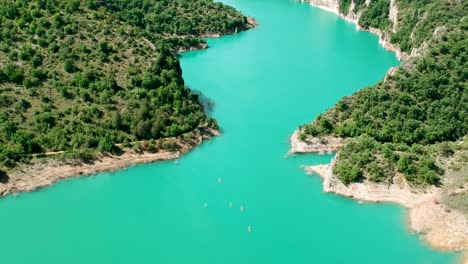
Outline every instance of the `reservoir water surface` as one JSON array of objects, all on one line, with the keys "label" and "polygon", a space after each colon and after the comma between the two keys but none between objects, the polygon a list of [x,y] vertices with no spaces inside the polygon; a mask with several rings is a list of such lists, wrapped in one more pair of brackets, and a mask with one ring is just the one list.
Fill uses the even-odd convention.
[{"label": "reservoir water surface", "polygon": [[0,200],[0,263],[22,264],[39,263],[103,263],[271,263],[455,263],[456,254],[432,250],[416,235],[407,231],[405,209],[393,204],[365,204],[323,192],[320,177],[306,175],[300,166],[329,162],[332,155],[288,156],[289,136],[301,124],[309,122],[316,116],[335,104],[340,98],[381,80],[390,66],[399,64],[394,54],[386,51],[379,45],[377,37],[369,33],[356,31],[354,26],[332,14],[293,0],[225,0],[224,2],[257,19],[260,24],[257,28],[235,35],[208,40],[210,49],[182,54],[181,61],[186,84],[214,101],[214,108],[211,114],[220,124],[222,135],[209,141],[178,160],[137,166],[116,172],[66,180],[36,192],[10,196]]}]

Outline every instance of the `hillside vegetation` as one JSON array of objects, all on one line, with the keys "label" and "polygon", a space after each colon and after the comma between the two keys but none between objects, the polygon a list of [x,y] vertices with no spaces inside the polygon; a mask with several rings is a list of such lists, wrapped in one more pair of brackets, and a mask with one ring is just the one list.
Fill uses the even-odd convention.
[{"label": "hillside vegetation", "polygon": [[[359,91],[351,96],[341,99],[335,106],[316,118],[314,123],[302,126],[301,139],[310,136],[318,137],[329,135],[347,138],[347,142],[338,157],[334,172],[345,184],[366,179],[378,182],[391,183],[396,174],[403,175],[412,185],[440,184],[446,167],[436,161],[442,157],[450,157],[463,148],[459,141],[465,140],[468,130],[468,89],[468,2],[447,0],[396,0],[398,15],[396,30],[392,30],[393,25],[389,17],[390,0],[373,0],[368,7],[363,1],[355,1],[355,12],[361,13],[358,24],[365,28],[374,27],[380,28],[393,43],[399,45],[402,51],[410,53],[414,48],[419,48],[419,55],[411,57],[392,75],[387,76],[385,81]],[[342,0],[340,7],[343,13],[349,10],[351,1]],[[468,171],[463,180],[468,183]]]},{"label": "hillside vegetation", "polygon": [[249,25],[246,17],[227,6],[207,0],[0,0],[0,170],[12,168],[19,162],[27,162],[31,155],[57,151],[72,151],[76,153],[105,152],[115,151],[115,144],[177,136],[206,124],[216,126],[215,121],[206,117],[196,95],[185,86],[176,51],[200,46],[205,43],[200,37],[209,35],[230,33],[246,29]]}]

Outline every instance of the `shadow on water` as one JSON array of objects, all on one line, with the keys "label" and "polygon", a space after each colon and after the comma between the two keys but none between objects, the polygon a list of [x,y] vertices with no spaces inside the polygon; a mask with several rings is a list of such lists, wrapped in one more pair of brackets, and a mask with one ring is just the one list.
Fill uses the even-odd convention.
[{"label": "shadow on water", "polygon": [[201,91],[192,89],[192,92],[196,95],[198,96],[198,100],[202,105],[204,109],[205,114],[209,117],[211,117],[215,107],[215,101],[211,98],[207,96]]}]

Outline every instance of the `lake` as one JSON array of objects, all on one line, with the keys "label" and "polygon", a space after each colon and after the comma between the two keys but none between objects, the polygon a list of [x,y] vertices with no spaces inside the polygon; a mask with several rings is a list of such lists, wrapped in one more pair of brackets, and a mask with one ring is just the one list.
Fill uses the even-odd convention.
[{"label": "lake", "polygon": [[205,263],[412,263],[451,263],[456,261],[457,254],[432,250],[416,235],[410,233],[406,225],[406,210],[394,204],[364,204],[332,194],[324,194],[319,176],[307,176],[300,166],[330,162],[331,155],[288,156],[290,134],[301,124],[311,122],[315,116],[330,108],[341,98],[381,80],[390,67],[399,64],[394,54],[379,46],[377,37],[367,32],[358,32],[353,25],[332,14],[293,0],[225,0],[224,2],[257,19],[260,24],[257,28],[239,34],[208,40],[209,49],[182,54],[181,61],[186,84],[214,102],[214,107],[210,114],[218,120],[222,135],[207,142],[178,160],[137,166],[112,173],[69,179],[39,191],[12,196],[0,200],[0,224],[1,228],[0,251],[1,263]]}]

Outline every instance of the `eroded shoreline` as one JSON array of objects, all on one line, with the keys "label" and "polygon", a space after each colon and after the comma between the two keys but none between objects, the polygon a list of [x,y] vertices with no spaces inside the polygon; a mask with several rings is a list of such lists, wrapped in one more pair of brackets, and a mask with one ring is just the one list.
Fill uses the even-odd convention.
[{"label": "eroded shoreline", "polygon": [[[139,164],[176,159],[199,145],[205,140],[220,135],[219,131],[215,129],[207,128],[202,127],[178,137],[161,139],[162,140],[174,140],[178,146],[178,149],[173,151],[167,150],[161,150],[155,153],[149,152],[144,152],[138,153],[129,148],[123,148],[119,155],[109,154],[100,154],[95,161],[87,163],[77,160],[68,160],[44,159],[39,162],[31,164],[22,164],[10,172],[5,175],[0,174],[0,198],[12,194],[23,192],[30,192],[51,185],[59,180],[74,177],[94,175],[98,173],[115,171]],[[233,31],[229,31],[222,34],[206,34],[199,37],[204,38],[217,38],[227,35],[236,34],[257,27],[259,24],[255,18],[247,16],[247,20],[244,26]],[[177,52],[184,52],[207,49],[208,45],[204,43],[186,49],[180,48]],[[156,47],[146,39],[142,39],[149,45],[153,51]]]},{"label": "eroded shoreline", "polygon": [[[329,12],[333,13],[337,15],[343,19],[351,23],[355,24],[357,30],[367,31],[378,36],[380,45],[387,50],[395,53],[398,60],[403,62],[408,60],[410,57],[414,56],[420,52],[416,48],[411,55],[401,51],[400,47],[390,42],[389,38],[385,35],[383,31],[377,28],[369,27],[371,28],[362,28],[358,23],[361,14],[360,12],[356,13],[353,11],[354,7],[354,2],[350,5],[350,9],[347,15],[344,15],[339,12],[339,4],[338,0],[299,0],[302,2],[308,2],[313,6]],[[391,18],[391,20],[395,28],[397,22],[397,16],[398,10],[396,6],[395,0],[391,0],[390,4],[391,8],[390,12],[394,14]]]},{"label": "eroded shoreline", "polygon": [[[409,228],[413,231],[423,234],[424,240],[431,246],[439,250],[465,251],[465,256],[461,261],[468,264],[467,254],[468,248],[468,222],[462,213],[446,208],[442,203],[442,189],[434,186],[424,190],[410,187],[403,177],[395,176],[394,183],[389,186],[366,181],[361,183],[353,183],[346,186],[333,174],[333,167],[336,157],[329,164],[303,167],[308,174],[319,174],[323,180],[323,188],[325,192],[331,192],[358,200],[370,202],[393,202],[408,208]],[[321,9],[331,12],[356,25],[356,30],[365,30],[377,35],[383,48],[395,53],[398,59],[404,63],[411,58],[418,56],[424,52],[425,44],[418,48],[412,50],[410,54],[402,52],[399,46],[392,44],[384,33],[380,29],[374,28],[362,29],[358,24],[361,13],[354,13],[354,2],[351,3],[348,14],[344,15],[339,12],[339,0],[301,0]],[[299,133],[297,129],[291,137],[291,148],[290,153],[327,153],[338,152],[344,143],[343,139],[329,136],[324,138],[307,137],[301,141],[299,137]],[[393,25],[392,31],[396,31],[398,10],[395,0],[390,0],[390,13],[389,18]],[[397,67],[391,67],[384,78],[395,73]]]},{"label": "eroded shoreline", "polygon": [[[323,188],[324,192],[329,192],[362,201],[371,202],[390,202],[399,204],[408,209],[408,216],[409,228],[413,231],[422,234],[423,239],[432,247],[441,250],[459,251],[468,250],[468,223],[463,214],[457,211],[449,209],[441,203],[442,197],[442,189],[434,186],[424,189],[417,189],[413,188],[401,177],[396,176],[393,184],[389,185],[380,184],[367,181],[345,185],[333,174],[333,167],[336,160],[336,156],[329,164],[310,166],[304,166],[306,173],[310,175],[315,174],[319,175],[323,180]],[[323,140],[317,138],[309,137],[307,141],[312,143],[308,144],[298,138],[299,131],[295,131],[291,137],[291,153],[327,153],[330,149],[339,150],[339,146],[323,144]],[[322,142],[317,144],[312,142]]]},{"label": "eroded shoreline", "polygon": [[[159,140],[171,140],[178,146],[173,150],[160,150],[154,153],[148,152],[144,152],[138,153],[133,150],[125,147],[120,155],[113,154],[99,155],[96,160],[88,163],[78,160],[71,160],[63,161],[55,159],[49,159],[31,164],[25,164],[17,168],[12,172],[7,175],[8,179],[4,182],[0,182],[0,197],[21,192],[29,192],[51,185],[60,180],[73,177],[86,176],[93,175],[102,172],[111,172],[138,164],[177,159],[182,155],[190,151],[204,141],[214,136],[219,136],[219,131],[212,129],[201,128],[175,138],[168,138]],[[155,144],[160,143],[157,140]]]}]

